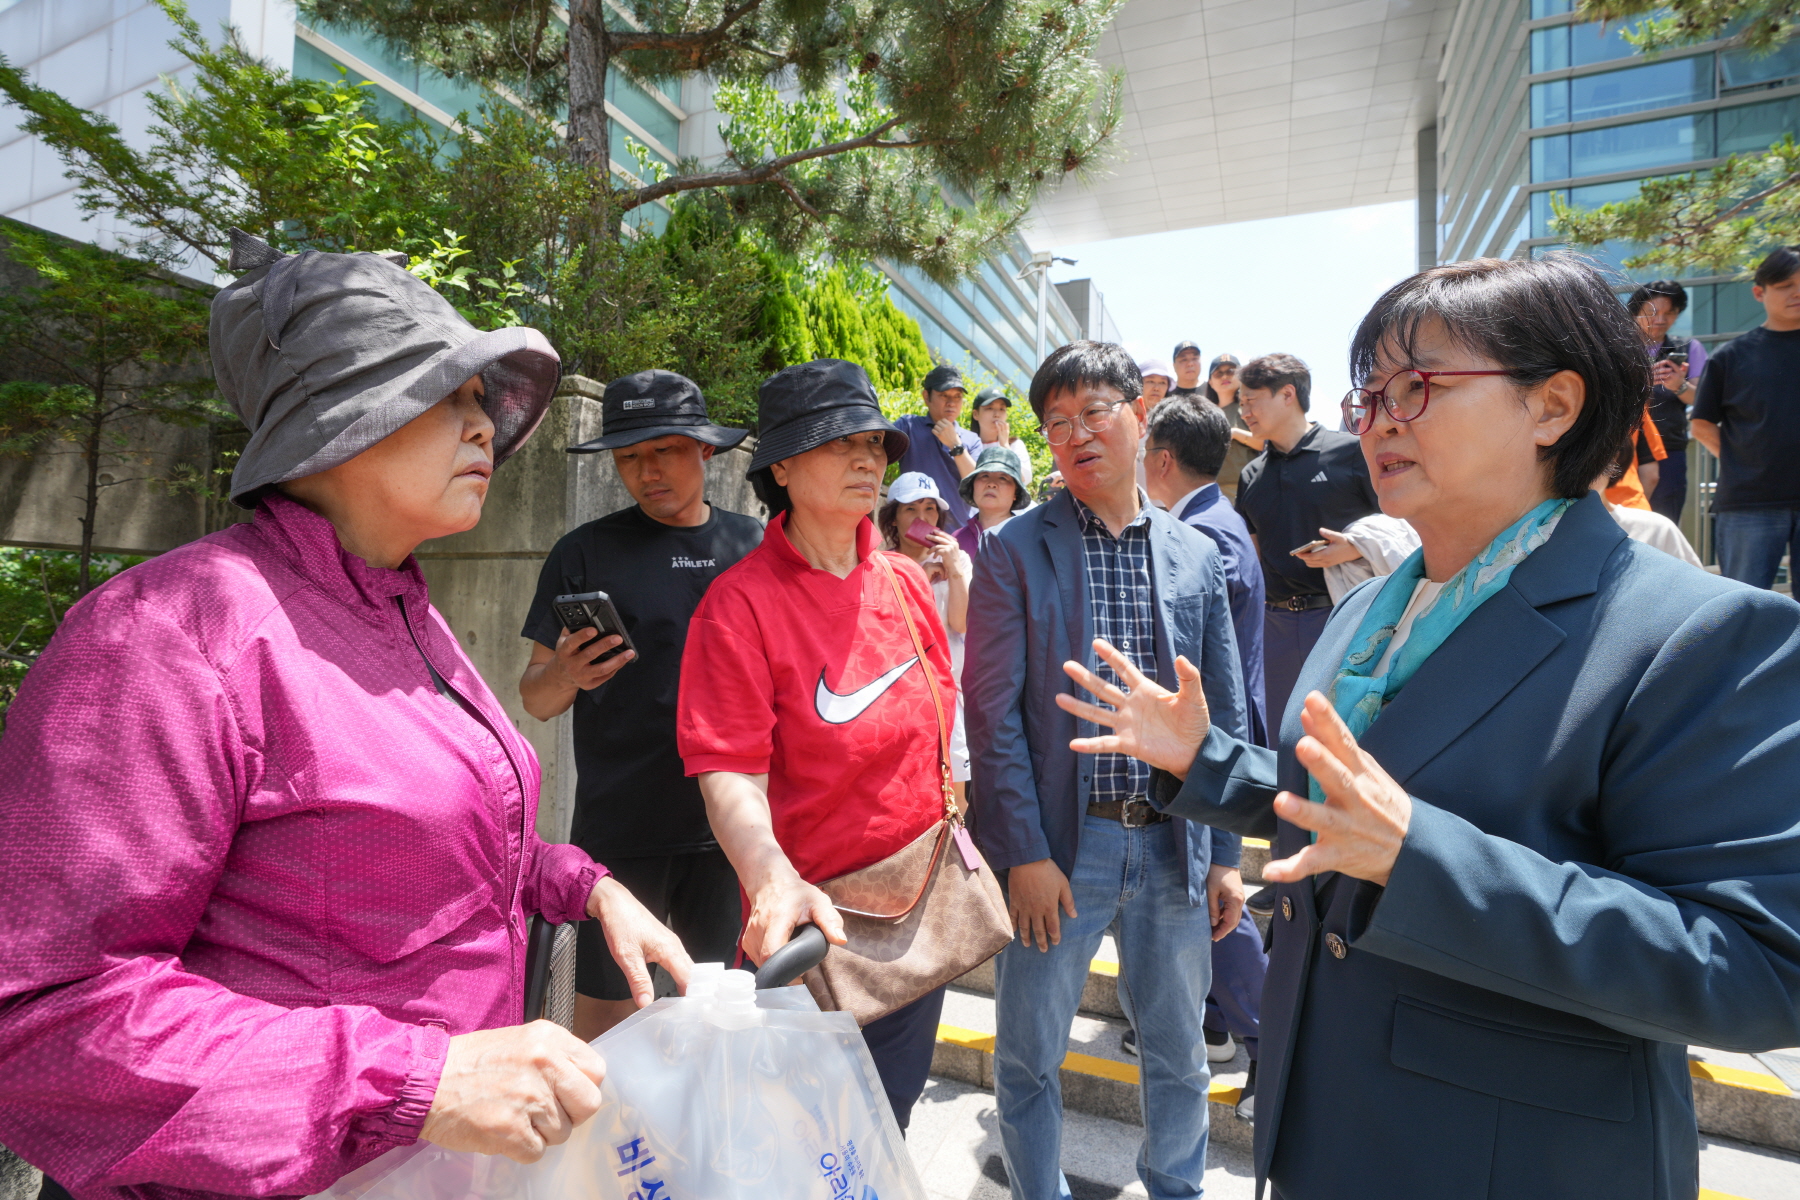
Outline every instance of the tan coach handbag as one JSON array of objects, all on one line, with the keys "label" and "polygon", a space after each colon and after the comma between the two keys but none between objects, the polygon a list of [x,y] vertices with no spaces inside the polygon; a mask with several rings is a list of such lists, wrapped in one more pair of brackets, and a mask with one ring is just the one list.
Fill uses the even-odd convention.
[{"label": "tan coach handbag", "polygon": [[1006,946],[1013,934],[1006,903],[993,871],[981,858],[963,824],[950,779],[949,724],[938,685],[905,595],[884,553],[875,553],[898,602],[934,702],[944,818],[900,851],[872,865],[820,884],[844,919],[848,944],[832,948],[822,963],[803,977],[820,1009],[849,1011],[861,1026],[889,1014],[990,959]]}]

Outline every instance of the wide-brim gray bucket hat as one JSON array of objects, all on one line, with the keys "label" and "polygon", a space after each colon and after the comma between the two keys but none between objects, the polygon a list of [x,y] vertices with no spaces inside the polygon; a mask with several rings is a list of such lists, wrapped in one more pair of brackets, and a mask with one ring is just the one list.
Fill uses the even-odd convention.
[{"label": "wide-brim gray bucket hat", "polygon": [[758,415],[759,439],[747,472],[753,472],[820,446],[839,437],[861,432],[883,431],[885,453],[890,463],[904,455],[910,443],[910,437],[882,415],[878,398],[862,366],[843,360],[819,359],[785,368],[760,385]]},{"label": "wide-brim gray bucket hat", "polygon": [[958,490],[967,504],[975,505],[973,492],[976,479],[983,473],[1001,474],[1012,480],[1016,484],[1015,496],[1010,510],[1016,513],[1029,504],[1029,498],[1022,474],[1019,454],[1011,448],[998,445],[990,445],[983,449],[971,473],[960,481]]},{"label": "wide-brim gray bucket hat", "polygon": [[270,486],[330,469],[358,455],[443,400],[473,376],[481,376],[485,392],[483,405],[494,425],[493,453],[496,467],[519,449],[543,418],[560,377],[560,359],[543,334],[525,326],[482,332],[469,323],[447,300],[404,268],[403,254],[306,252],[288,256],[242,230],[233,229],[230,270],[246,272],[222,289],[212,302],[211,353],[217,384],[251,433],[231,478],[230,497],[241,507],[253,508]]}]

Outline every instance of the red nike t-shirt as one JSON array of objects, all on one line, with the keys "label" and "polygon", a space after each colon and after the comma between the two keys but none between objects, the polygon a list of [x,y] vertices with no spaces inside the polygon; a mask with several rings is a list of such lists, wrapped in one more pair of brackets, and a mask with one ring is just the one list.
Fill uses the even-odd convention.
[{"label": "red nike t-shirt", "polygon": [[947,718],[953,715],[956,693],[948,646],[928,582],[919,567],[901,555],[877,550],[875,526],[865,518],[858,532],[859,565],[846,580],[811,566],[786,539],[785,515],[768,524],[761,546],[713,581],[691,621],[682,661],[677,744],[689,776],[715,770],[767,775],[774,836],[800,875],[813,884],[865,867],[895,853],[943,817],[936,718],[932,698],[892,588],[872,554],[885,553],[906,595],[931,668],[935,670]]}]

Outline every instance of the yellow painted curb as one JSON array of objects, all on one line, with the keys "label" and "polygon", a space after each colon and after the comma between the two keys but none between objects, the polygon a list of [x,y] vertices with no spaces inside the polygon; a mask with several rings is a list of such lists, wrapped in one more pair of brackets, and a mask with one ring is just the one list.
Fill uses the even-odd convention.
[{"label": "yellow painted curb", "polygon": [[1690,1073],[1694,1078],[1711,1081],[1722,1085],[1758,1091],[1781,1096],[1790,1096],[1794,1094],[1780,1079],[1771,1074],[1748,1071],[1694,1059],[1690,1059]]},{"label": "yellow painted curb", "polygon": [[1118,976],[1120,968],[1118,963],[1096,958],[1090,961],[1090,972],[1114,977]]},{"label": "yellow painted curb", "polygon": [[[1131,1064],[1070,1051],[1061,1064],[1061,1069],[1127,1084],[1134,1087],[1140,1084],[1140,1069]],[[938,1041],[959,1047],[992,1054],[995,1048],[996,1036],[940,1023],[937,1035]],[[1241,1098],[1241,1088],[1221,1083],[1213,1083],[1209,1090],[1209,1101],[1235,1107]]]},{"label": "yellow painted curb", "polygon": [[1264,839],[1245,837],[1241,839],[1243,846],[1253,847],[1263,849],[1270,849],[1270,842]]},{"label": "yellow painted curb", "polygon": [[953,1045],[986,1053],[993,1053],[996,1042],[995,1035],[982,1033],[940,1023],[937,1034],[937,1040]]},{"label": "yellow painted curb", "polygon": [[1710,1189],[1700,1188],[1698,1194],[1698,1200],[1742,1200],[1744,1198]]}]

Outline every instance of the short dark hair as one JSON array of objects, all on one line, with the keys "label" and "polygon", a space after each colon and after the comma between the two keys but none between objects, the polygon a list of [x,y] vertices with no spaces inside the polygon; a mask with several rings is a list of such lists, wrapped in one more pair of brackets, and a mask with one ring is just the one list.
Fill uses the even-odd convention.
[{"label": "short dark hair", "polygon": [[780,514],[791,510],[792,504],[785,487],[776,482],[771,467],[764,467],[748,473],[747,477],[757,498],[768,510],[771,521]]},{"label": "short dark hair", "polygon": [[1300,410],[1310,412],[1310,371],[1304,362],[1295,356],[1283,353],[1274,353],[1257,357],[1242,366],[1238,372],[1239,387],[1276,392],[1285,386],[1293,385]]},{"label": "short dark hair", "polygon": [[1222,468],[1231,440],[1231,423],[1217,404],[1194,396],[1172,397],[1158,405],[1149,416],[1148,437],[1157,447],[1169,450],[1182,469],[1192,475],[1216,477]]},{"label": "short dark hair", "polygon": [[1626,303],[1626,309],[1629,316],[1636,318],[1653,298],[1661,297],[1670,300],[1675,312],[1682,313],[1689,305],[1687,292],[1678,282],[1671,280],[1658,280],[1639,285],[1630,295]]},{"label": "short dark hair", "polygon": [[1776,248],[1759,265],[1753,277],[1754,285],[1766,287],[1785,282],[1800,271],[1800,246],[1787,245]]},{"label": "short dark hair", "polygon": [[1440,322],[1456,343],[1507,370],[1516,388],[1533,388],[1563,370],[1575,371],[1586,384],[1586,401],[1574,425],[1555,444],[1539,449],[1540,460],[1552,462],[1552,491],[1559,497],[1578,498],[1585,494],[1643,414],[1651,392],[1650,361],[1643,351],[1641,330],[1626,313],[1604,276],[1587,259],[1561,252],[1538,260],[1479,259],[1427,269],[1390,288],[1364,317],[1351,343],[1351,380],[1367,383],[1385,346],[1399,362],[1412,362],[1422,330]]},{"label": "short dark hair", "polygon": [[1079,340],[1061,346],[1047,357],[1034,375],[1029,389],[1029,403],[1041,422],[1049,397],[1059,391],[1077,389],[1085,385],[1104,385],[1116,388],[1128,401],[1138,399],[1142,393],[1142,377],[1132,356],[1120,344]]}]

